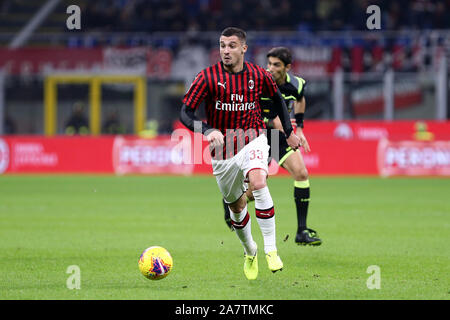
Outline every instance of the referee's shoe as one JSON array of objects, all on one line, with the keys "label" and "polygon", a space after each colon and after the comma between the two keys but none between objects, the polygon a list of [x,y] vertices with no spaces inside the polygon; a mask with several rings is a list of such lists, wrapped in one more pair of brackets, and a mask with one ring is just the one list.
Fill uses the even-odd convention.
[{"label": "referee's shoe", "polygon": [[311,229],[307,228],[297,233],[295,241],[298,245],[305,245],[318,246],[322,244],[322,240],[318,237],[317,232]]}]

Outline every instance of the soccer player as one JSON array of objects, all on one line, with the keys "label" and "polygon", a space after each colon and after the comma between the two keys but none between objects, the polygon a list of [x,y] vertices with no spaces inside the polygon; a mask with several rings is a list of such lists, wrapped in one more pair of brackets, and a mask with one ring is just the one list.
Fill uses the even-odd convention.
[{"label": "soccer player", "polygon": [[[197,128],[205,135],[210,146],[212,168],[219,188],[230,211],[231,222],[244,249],[244,273],[248,280],[256,279],[258,274],[257,245],[253,239],[251,231],[251,220],[247,208],[245,180],[248,180],[255,203],[256,218],[264,239],[264,250],[269,269],[273,272],[283,269],[283,264],[277,252],[275,232],[275,214],[273,202],[266,182],[268,171],[268,159],[269,147],[267,142],[266,127],[261,115],[260,98],[264,96],[272,99],[274,112],[278,115],[289,145],[295,151],[300,145],[300,140],[296,135],[292,127],[286,105],[271,75],[262,68],[243,59],[247,49],[245,30],[233,27],[228,27],[222,31],[219,41],[221,61],[201,71],[197,75],[183,99],[180,120],[186,127],[195,132]],[[207,122],[200,121],[195,115],[195,111],[204,100]]]},{"label": "soccer player", "polygon": [[[277,160],[279,165],[286,169],[291,175],[294,180],[294,199],[296,207],[297,219],[297,231],[295,242],[300,245],[321,245],[322,241],[317,235],[317,232],[307,227],[307,217],[310,198],[310,186],[307,169],[302,156],[299,150],[294,150],[288,146],[284,135],[280,134],[278,141],[271,141],[272,135],[268,136],[269,144],[278,143],[278,148],[270,148],[270,156]],[[308,142],[303,133],[303,129],[304,125],[303,120],[306,103],[304,95],[304,89],[307,83],[304,79],[289,74],[292,62],[292,56],[290,50],[284,47],[275,47],[270,50],[267,55],[268,63],[267,67],[278,87],[287,105],[294,127],[298,127],[296,133],[300,140],[305,152],[310,152],[310,148]],[[264,120],[269,128],[273,128],[283,131],[279,118],[273,110],[271,98],[265,97],[261,97],[262,108]],[[224,205],[225,216],[225,220],[228,226],[233,229],[230,221],[228,208]],[[252,200],[251,191],[251,187],[247,195],[249,200]],[[279,150],[278,155],[271,151]]]}]

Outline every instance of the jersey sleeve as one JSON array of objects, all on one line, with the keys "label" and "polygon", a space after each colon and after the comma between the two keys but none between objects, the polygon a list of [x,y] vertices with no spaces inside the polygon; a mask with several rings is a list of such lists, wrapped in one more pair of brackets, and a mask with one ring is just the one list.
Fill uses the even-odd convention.
[{"label": "jersey sleeve", "polygon": [[265,97],[269,97],[269,98],[274,96],[278,89],[278,88],[275,82],[272,77],[267,71],[263,70],[264,76],[263,85],[262,96]]},{"label": "jersey sleeve", "polygon": [[306,82],[303,78],[297,77],[296,78],[298,82],[298,86],[297,91],[295,95],[297,101],[300,101],[304,96],[306,84]]},{"label": "jersey sleeve", "polygon": [[196,110],[204,99],[205,99],[208,93],[208,89],[207,82],[205,78],[205,74],[202,70],[202,72],[198,73],[184,97],[182,101],[187,107]]}]

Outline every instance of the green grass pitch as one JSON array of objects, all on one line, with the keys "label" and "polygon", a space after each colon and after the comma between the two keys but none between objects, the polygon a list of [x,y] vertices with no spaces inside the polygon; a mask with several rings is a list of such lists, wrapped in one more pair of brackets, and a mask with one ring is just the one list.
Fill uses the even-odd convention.
[{"label": "green grass pitch", "polygon": [[[252,221],[252,232],[259,246],[259,275],[256,281],[247,281],[243,273],[243,250],[235,234],[227,229],[224,222],[220,195],[213,176],[188,177],[114,176],[0,176],[0,299],[181,299],[246,300],[361,299],[450,299],[450,179],[434,178],[311,177],[311,198],[308,226],[318,231],[324,243],[319,247],[303,247],[295,245],[296,219],[294,209],[292,180],[287,177],[271,177],[268,182],[275,205],[278,250],[285,266],[283,270],[274,274],[268,270],[264,256],[262,238],[254,214],[254,204],[249,205]],[[157,244],[168,249],[174,258],[174,269],[167,278],[157,281],[146,280],[138,271],[138,258],[144,248]],[[70,290],[66,284],[70,274],[65,272],[71,264],[80,267],[81,288]],[[373,274],[367,272],[368,266],[380,267],[380,289],[369,289],[366,282]]]}]

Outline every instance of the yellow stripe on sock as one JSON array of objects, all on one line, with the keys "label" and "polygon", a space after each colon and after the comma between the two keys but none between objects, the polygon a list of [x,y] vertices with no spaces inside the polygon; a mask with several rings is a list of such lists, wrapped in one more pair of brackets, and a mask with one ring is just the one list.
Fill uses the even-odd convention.
[{"label": "yellow stripe on sock", "polygon": [[309,178],[308,180],[302,181],[294,181],[294,186],[298,188],[308,188],[310,187]]}]

